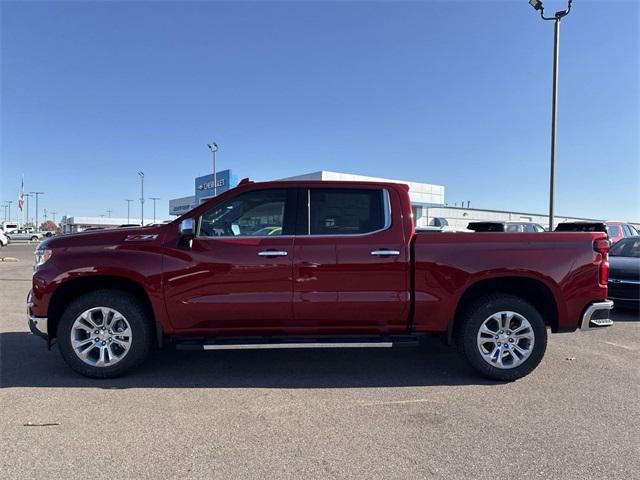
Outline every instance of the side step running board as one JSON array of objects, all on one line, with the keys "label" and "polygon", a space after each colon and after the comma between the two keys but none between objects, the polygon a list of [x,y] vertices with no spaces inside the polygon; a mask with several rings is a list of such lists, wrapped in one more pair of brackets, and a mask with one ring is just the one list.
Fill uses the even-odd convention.
[{"label": "side step running board", "polygon": [[340,342],[328,343],[285,343],[263,344],[204,344],[200,347],[205,350],[232,350],[255,349],[291,349],[314,348],[389,348],[393,347],[393,342],[366,342],[360,343]]},{"label": "side step running board", "polygon": [[253,342],[247,339],[216,339],[191,340],[183,341],[177,340],[175,347],[180,350],[247,350],[270,349],[308,349],[331,348],[389,348],[419,345],[419,336],[406,336],[374,338],[370,337],[347,339],[343,338],[329,339],[316,339],[289,341],[282,339],[257,339]]}]

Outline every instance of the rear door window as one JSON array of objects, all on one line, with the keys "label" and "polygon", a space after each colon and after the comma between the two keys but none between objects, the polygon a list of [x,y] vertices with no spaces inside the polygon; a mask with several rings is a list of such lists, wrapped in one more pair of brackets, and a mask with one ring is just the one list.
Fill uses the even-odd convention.
[{"label": "rear door window", "polygon": [[309,189],[309,209],[308,230],[311,235],[355,235],[369,233],[385,229],[389,226],[388,198],[383,189],[346,189],[336,188],[326,189],[313,189]]}]

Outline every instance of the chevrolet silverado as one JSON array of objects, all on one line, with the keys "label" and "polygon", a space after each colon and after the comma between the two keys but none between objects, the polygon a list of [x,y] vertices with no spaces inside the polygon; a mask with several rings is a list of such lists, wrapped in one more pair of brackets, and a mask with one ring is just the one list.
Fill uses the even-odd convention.
[{"label": "chevrolet silverado", "polygon": [[543,360],[549,332],[569,332],[609,326],[612,303],[607,297],[609,241],[603,232],[492,233],[415,232],[407,185],[389,183],[305,181],[251,182],[245,179],[237,186],[163,226],[105,230],[49,238],[39,245],[28,305],[28,321],[31,331],[57,346],[68,366],[83,375],[102,378],[118,376],[140,364],[154,345],[188,349],[220,350],[224,349],[390,347],[419,344],[424,335],[437,334],[456,346],[471,366],[484,376],[508,382],[528,374]]}]

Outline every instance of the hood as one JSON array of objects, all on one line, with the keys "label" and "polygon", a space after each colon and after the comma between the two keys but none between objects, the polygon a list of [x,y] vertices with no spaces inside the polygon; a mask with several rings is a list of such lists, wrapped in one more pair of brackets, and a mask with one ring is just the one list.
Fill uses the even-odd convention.
[{"label": "hood", "polygon": [[40,244],[40,248],[61,248],[76,247],[98,245],[117,245],[127,243],[138,243],[155,242],[159,241],[169,225],[142,227],[131,227],[96,230],[71,234],[63,234],[45,239]]}]

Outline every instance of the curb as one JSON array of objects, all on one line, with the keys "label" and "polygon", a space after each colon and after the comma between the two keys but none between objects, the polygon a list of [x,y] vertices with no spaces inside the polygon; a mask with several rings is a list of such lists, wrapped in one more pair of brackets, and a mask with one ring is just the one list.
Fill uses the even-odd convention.
[{"label": "curb", "polygon": [[5,262],[18,262],[19,260],[17,258],[13,257],[0,257],[0,261]]}]

